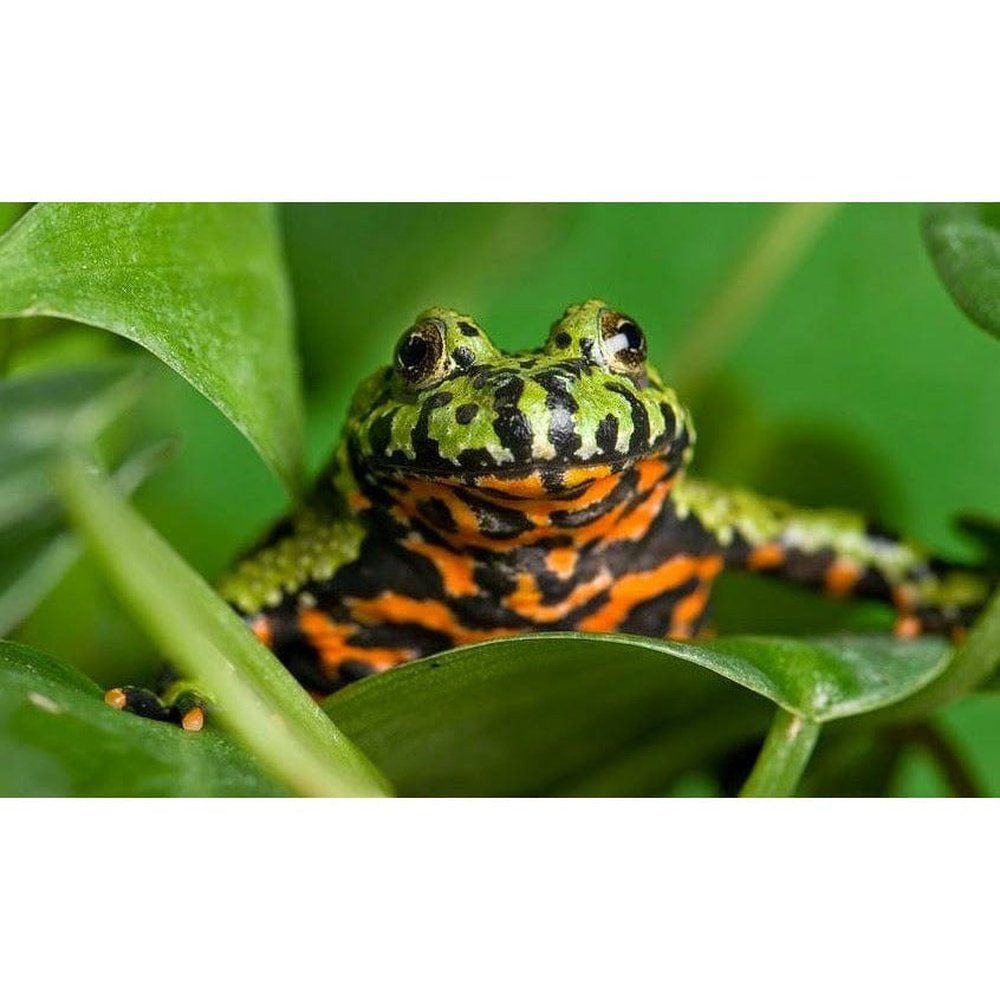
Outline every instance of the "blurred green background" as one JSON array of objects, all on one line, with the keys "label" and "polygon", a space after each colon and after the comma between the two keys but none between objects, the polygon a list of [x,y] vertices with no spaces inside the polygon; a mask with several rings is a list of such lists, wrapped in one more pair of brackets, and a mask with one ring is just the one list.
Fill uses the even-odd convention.
[{"label": "blurred green background", "polygon": [[[811,504],[855,506],[952,557],[971,557],[976,552],[952,525],[957,512],[1000,513],[1000,459],[996,418],[1000,389],[999,347],[960,314],[937,279],[919,237],[919,205],[860,203],[813,214],[814,233],[787,256],[788,273],[742,322],[717,324],[718,340],[706,335],[706,315],[742,261],[788,210],[764,204],[384,204],[296,205],[282,207],[286,254],[295,302],[308,412],[311,460],[317,467],[335,445],[351,390],[367,372],[388,360],[395,340],[417,311],[437,303],[473,312],[500,347],[541,344],[551,323],[567,304],[589,297],[604,297],[640,320],[663,375],[686,392],[700,437],[694,466],[700,474]],[[137,495],[140,507],[194,566],[213,578],[284,509],[284,495],[241,435],[187,384],[159,366],[142,415],[142,434],[178,435],[182,452]],[[103,682],[149,676],[157,657],[115,603],[88,559],[82,560],[21,628],[15,637],[61,656]],[[733,577],[718,588],[719,631],[798,632],[887,625],[891,618],[882,609],[831,604],[766,581]],[[947,711],[943,725],[990,793],[1000,795],[1000,699],[975,696]],[[30,337],[14,363],[23,368],[139,350],[102,331],[79,328],[59,336]],[[901,794],[933,794],[944,790],[935,771],[914,751],[903,767],[895,790]]]}]

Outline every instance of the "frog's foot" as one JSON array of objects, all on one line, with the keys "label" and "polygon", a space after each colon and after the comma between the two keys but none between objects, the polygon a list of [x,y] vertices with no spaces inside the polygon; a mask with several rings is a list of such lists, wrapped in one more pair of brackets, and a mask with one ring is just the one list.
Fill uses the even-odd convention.
[{"label": "frog's foot", "polygon": [[180,725],[185,731],[196,732],[202,730],[205,720],[206,700],[193,689],[185,685],[173,685],[162,697],[145,688],[127,686],[112,688],[105,693],[104,700],[110,707],[131,712],[143,718]]},{"label": "frog's foot", "polygon": [[933,607],[924,607],[912,609],[902,609],[898,611],[894,626],[894,634],[899,638],[910,639],[929,634],[944,635],[956,644],[960,644],[964,639],[970,627],[974,622],[981,607],[949,607],[945,608]]}]

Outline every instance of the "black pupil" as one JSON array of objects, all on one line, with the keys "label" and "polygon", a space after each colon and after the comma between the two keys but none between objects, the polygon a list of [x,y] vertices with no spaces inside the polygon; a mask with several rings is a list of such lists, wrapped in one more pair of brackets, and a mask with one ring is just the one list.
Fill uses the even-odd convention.
[{"label": "black pupil", "polygon": [[408,338],[400,347],[398,353],[399,363],[403,369],[412,369],[420,366],[426,359],[429,353],[430,346],[425,338],[415,335]]},{"label": "black pupil", "polygon": [[621,324],[617,329],[617,333],[625,337],[628,345],[628,349],[632,351],[641,351],[643,344],[643,334],[635,323],[627,321]]}]

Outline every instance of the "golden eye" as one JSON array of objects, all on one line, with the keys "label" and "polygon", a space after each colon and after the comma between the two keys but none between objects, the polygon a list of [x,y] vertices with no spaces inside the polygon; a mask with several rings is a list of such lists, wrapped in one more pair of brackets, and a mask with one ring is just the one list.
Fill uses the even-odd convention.
[{"label": "golden eye", "polygon": [[641,329],[634,320],[623,314],[609,311],[602,314],[600,321],[604,353],[609,365],[631,372],[643,371],[647,356],[646,339]]},{"label": "golden eye", "polygon": [[433,319],[427,319],[412,327],[403,334],[397,345],[394,364],[397,371],[406,382],[415,388],[423,388],[439,380],[446,374],[447,364],[444,333],[441,325]]}]

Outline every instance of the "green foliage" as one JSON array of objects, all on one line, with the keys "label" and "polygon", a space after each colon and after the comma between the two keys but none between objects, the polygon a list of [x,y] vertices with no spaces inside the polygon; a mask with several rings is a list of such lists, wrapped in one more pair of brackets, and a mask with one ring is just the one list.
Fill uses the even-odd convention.
[{"label": "green foliage", "polygon": [[42,204],[31,209],[0,241],[0,316],[58,316],[110,330],[144,346],[211,400],[247,437],[293,493],[301,486],[303,470],[302,417],[297,359],[292,338],[291,310],[273,210],[264,205],[159,204]]},{"label": "green foliage", "polygon": [[946,204],[928,208],[923,221],[923,233],[929,251],[942,280],[957,303],[974,322],[988,332],[1000,338],[1000,206],[993,204]]},{"label": "green foliage", "polygon": [[82,674],[40,651],[0,640],[0,796],[106,795],[165,796],[224,795],[271,795],[280,792],[279,787],[261,775],[251,759],[217,731],[189,735],[178,728],[152,723],[105,706],[100,689]]}]

